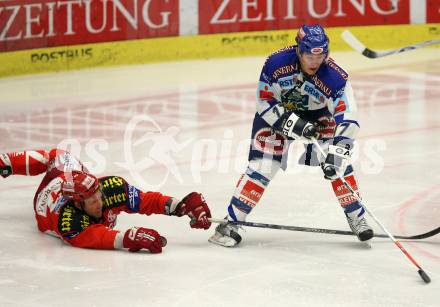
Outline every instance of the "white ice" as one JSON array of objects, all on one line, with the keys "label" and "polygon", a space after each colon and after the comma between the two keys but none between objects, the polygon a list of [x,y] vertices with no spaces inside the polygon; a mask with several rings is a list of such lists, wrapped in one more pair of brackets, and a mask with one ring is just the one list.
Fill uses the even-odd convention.
[{"label": "white ice", "polygon": [[[190,229],[187,218],[160,216],[120,215],[117,228],[123,230],[135,225],[153,228],[168,238],[168,245],[160,255],[119,251],[85,250],[71,247],[54,238],[37,232],[32,205],[33,194],[41,177],[14,176],[0,180],[0,306],[332,306],[440,306],[440,237],[416,241],[403,241],[403,245],[431,277],[433,282],[426,286],[418,275],[416,268],[389,239],[373,239],[372,249],[367,249],[353,237],[265,229],[247,228],[241,246],[229,249],[215,246],[206,241],[215,229],[204,231]],[[140,188],[157,190],[180,198],[194,190],[204,193],[214,217],[222,218],[236,183],[245,168],[255,102],[256,85],[264,57],[253,58],[193,61],[77,71],[0,79],[0,152],[68,145],[98,175],[121,175]],[[439,226],[440,168],[438,163],[440,154],[440,65],[438,49],[425,49],[373,60],[354,53],[334,53],[336,60],[350,72],[359,108],[361,129],[355,166],[365,204],[393,234],[410,235],[423,233]],[[348,225],[327,181],[323,180],[320,170],[295,165],[302,146],[296,145],[292,149],[287,173],[278,173],[248,220],[267,223],[348,230]],[[375,224],[376,232],[383,231]]]}]

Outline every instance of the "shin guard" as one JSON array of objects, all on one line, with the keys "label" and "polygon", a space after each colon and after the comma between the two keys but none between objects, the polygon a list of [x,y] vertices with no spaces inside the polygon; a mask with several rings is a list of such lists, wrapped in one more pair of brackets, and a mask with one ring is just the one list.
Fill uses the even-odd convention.
[{"label": "shin guard", "polygon": [[250,168],[248,168],[245,174],[243,174],[238,182],[230,203],[228,207],[228,219],[236,221],[243,221],[246,217],[257,204],[261,198],[264,192],[270,181],[270,180],[256,171],[255,171]]},{"label": "shin guard", "polygon": [[[339,202],[345,213],[348,214],[357,210],[361,208],[359,215],[360,216],[364,214],[365,210],[340,179],[332,180],[332,187],[335,194]],[[347,182],[353,189],[358,194],[358,185],[355,177],[353,173],[353,169],[351,165],[349,165],[344,175],[344,178]]]}]

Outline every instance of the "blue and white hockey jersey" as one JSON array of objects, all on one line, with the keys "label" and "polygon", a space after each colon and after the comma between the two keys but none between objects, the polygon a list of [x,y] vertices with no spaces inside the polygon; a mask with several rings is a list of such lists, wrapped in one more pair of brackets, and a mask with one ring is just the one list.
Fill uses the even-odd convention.
[{"label": "blue and white hockey jersey", "polygon": [[[320,67],[314,76],[305,76],[300,69],[299,59],[296,53],[296,46],[290,46],[279,50],[268,57],[261,72],[257,94],[257,114],[268,124],[275,127],[279,119],[285,112],[293,111],[308,120],[315,116],[311,115],[326,112],[333,116],[337,125],[335,137],[354,139],[359,127],[356,116],[357,109],[351,85],[348,79],[348,74],[331,59],[327,59]],[[296,102],[287,106],[280,103],[282,93],[294,88],[293,95],[297,96]]]}]

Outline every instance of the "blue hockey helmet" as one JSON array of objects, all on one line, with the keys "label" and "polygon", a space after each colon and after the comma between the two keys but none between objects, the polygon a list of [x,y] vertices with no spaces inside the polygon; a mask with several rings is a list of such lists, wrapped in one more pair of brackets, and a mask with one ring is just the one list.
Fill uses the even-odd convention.
[{"label": "blue hockey helmet", "polygon": [[298,45],[299,49],[301,53],[322,54],[328,54],[329,50],[329,40],[324,30],[321,26],[317,24],[318,25],[302,25],[299,30],[295,39]]}]

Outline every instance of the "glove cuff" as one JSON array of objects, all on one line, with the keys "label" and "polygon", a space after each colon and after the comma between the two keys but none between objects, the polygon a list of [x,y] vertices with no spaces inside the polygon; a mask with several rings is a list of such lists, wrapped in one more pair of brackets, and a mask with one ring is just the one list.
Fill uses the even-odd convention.
[{"label": "glove cuff", "polygon": [[181,204],[181,203],[178,199],[171,197],[170,200],[169,198],[165,204],[165,214],[171,216],[182,216],[178,214],[179,208]]},{"label": "glove cuff", "polygon": [[119,231],[115,237],[114,242],[114,249],[121,249],[125,248],[123,246],[124,233],[120,232]]}]

